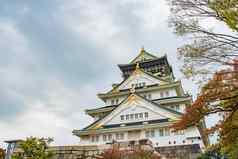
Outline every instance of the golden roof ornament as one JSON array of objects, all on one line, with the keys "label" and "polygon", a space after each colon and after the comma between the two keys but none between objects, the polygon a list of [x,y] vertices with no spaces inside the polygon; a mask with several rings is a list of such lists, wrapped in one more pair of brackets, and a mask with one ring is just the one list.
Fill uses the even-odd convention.
[{"label": "golden roof ornament", "polygon": [[138,61],[136,64],[136,70],[140,69],[140,66]]},{"label": "golden roof ornament", "polygon": [[133,74],[137,75],[135,74],[140,74],[141,73],[141,69],[138,61],[136,64],[136,67],[133,73]]},{"label": "golden roof ornament", "polygon": [[144,52],[145,52],[144,46],[142,46],[141,49],[141,53]]},{"label": "golden roof ornament", "polygon": [[135,87],[135,86],[134,84],[130,90],[130,93],[133,94],[136,92]]}]

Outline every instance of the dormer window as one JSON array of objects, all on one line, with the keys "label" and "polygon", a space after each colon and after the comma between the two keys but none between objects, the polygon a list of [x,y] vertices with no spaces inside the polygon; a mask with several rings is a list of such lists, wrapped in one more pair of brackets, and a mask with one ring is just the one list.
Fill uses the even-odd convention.
[{"label": "dormer window", "polygon": [[147,83],[143,82],[142,85],[144,87],[147,85],[145,84]]},{"label": "dormer window", "polygon": [[119,102],[119,99],[116,99],[116,104],[120,103]]},{"label": "dormer window", "polygon": [[109,134],[108,136],[108,140],[111,141],[112,139],[112,134]]},{"label": "dormer window", "polygon": [[144,119],[142,118],[147,119],[149,117],[149,113],[147,112],[143,112],[145,113],[139,113],[131,114],[121,115],[120,117],[121,121],[127,120],[131,120],[129,121],[133,120]]},{"label": "dormer window", "polygon": [[151,94],[148,94],[148,99],[151,99]]},{"label": "dormer window", "polygon": [[163,98],[164,96],[164,92],[160,92],[160,97]]},{"label": "dormer window", "polygon": [[169,95],[169,91],[166,91],[165,93],[167,98]]},{"label": "dormer window", "polygon": [[135,119],[138,119],[138,114],[135,114]]},{"label": "dormer window", "polygon": [[148,112],[145,112],[144,115],[145,118],[148,118]]},{"label": "dormer window", "polygon": [[147,99],[151,99],[151,94],[143,94],[143,97]]},{"label": "dormer window", "polygon": [[133,84],[135,83],[131,84],[132,89],[133,87],[137,88],[141,88],[146,86],[146,83],[145,82],[141,82],[139,83]]},{"label": "dormer window", "polygon": [[149,130],[145,132],[146,137],[149,138],[150,137],[154,137],[155,135],[155,131],[153,130]]},{"label": "dormer window", "polygon": [[134,88],[135,86],[135,84],[131,84],[131,87]]},{"label": "dormer window", "polygon": [[115,105],[119,104],[119,99],[112,99],[111,101],[111,105],[114,105],[117,104]]}]

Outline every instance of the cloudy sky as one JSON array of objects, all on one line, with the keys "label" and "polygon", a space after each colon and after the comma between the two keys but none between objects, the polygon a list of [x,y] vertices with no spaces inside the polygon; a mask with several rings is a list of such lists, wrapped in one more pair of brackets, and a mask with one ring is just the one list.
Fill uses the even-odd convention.
[{"label": "cloudy sky", "polygon": [[[168,7],[164,1],[152,0],[114,0],[90,0],[86,1],[80,0],[43,0],[39,1],[27,0],[12,0],[4,1],[2,0],[0,6],[0,48],[1,52],[0,65],[0,143],[5,140],[24,138],[27,136],[33,136],[54,137],[56,145],[71,144],[75,144],[80,140],[72,135],[72,130],[82,128],[88,124],[93,120],[84,113],[84,109],[93,108],[103,106],[103,102],[97,99],[96,93],[104,92],[110,88],[112,83],[120,82],[121,76],[117,64],[127,63],[137,55],[141,47],[144,46],[146,50],[158,56],[162,56],[166,53],[178,79],[183,78],[179,70],[180,65],[176,58],[176,48],[182,44],[183,39],[178,39],[172,32],[167,23],[169,12]],[[196,88],[191,81],[187,81],[184,85],[185,89],[196,94]]]}]

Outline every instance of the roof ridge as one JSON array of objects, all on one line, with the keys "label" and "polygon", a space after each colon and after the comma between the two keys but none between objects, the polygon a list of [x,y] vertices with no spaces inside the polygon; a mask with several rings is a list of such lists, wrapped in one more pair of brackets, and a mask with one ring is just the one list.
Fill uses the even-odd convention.
[{"label": "roof ridge", "polygon": [[150,103],[155,105],[161,108],[162,109],[163,109],[170,112],[178,115],[182,115],[182,113],[176,111],[165,107],[163,107],[157,103],[147,99],[144,97],[140,95],[135,92],[134,93],[130,93],[122,102],[119,102],[121,103],[116,106],[118,107],[115,107],[112,111],[101,118],[97,120],[82,130],[85,130],[91,127],[95,124],[102,120],[106,117],[110,115],[112,112],[113,111],[117,108],[123,103],[127,100],[133,95],[137,96],[143,99],[148,102],[150,102]]},{"label": "roof ridge", "polygon": [[129,77],[124,79],[125,80],[121,80],[123,81],[119,83],[119,84],[109,91],[106,93],[109,93],[115,90],[123,83],[129,78],[132,76],[133,76],[133,75],[136,71],[140,71],[156,79],[166,82],[171,82],[167,80],[166,80],[154,75],[153,74],[142,69],[139,65],[139,63],[137,63],[136,68]]},{"label": "roof ridge", "polygon": [[135,62],[138,58],[144,54],[146,54],[153,58],[158,58],[158,57],[148,52],[143,48],[145,47],[142,47],[139,54],[132,60],[128,63],[132,64],[135,63]]}]

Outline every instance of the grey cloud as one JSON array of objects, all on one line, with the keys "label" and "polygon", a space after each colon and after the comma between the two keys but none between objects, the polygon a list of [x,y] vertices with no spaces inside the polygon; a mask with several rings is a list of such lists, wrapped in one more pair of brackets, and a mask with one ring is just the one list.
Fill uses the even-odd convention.
[{"label": "grey cloud", "polygon": [[[171,64],[175,67],[177,62],[174,58],[178,42],[167,27],[166,18],[161,19],[158,13],[152,18],[153,12],[149,14],[150,8],[156,1],[150,0],[152,4],[148,5],[142,1],[138,2],[126,1],[104,1],[92,0],[88,1],[46,0],[37,1],[28,0],[24,1],[16,0],[1,2],[0,10],[0,29],[3,24],[8,23],[19,37],[14,40],[13,34],[6,35],[0,31],[0,41],[1,56],[0,63],[0,74],[2,77],[0,80],[0,98],[2,105],[0,111],[0,120],[5,123],[9,120],[15,120],[25,112],[33,107],[43,107],[43,109],[70,123],[73,128],[81,128],[82,124],[78,122],[88,121],[89,118],[84,115],[83,110],[87,108],[92,108],[97,106],[101,106],[102,102],[96,98],[96,93],[106,90],[113,82],[120,82],[120,72],[116,65],[118,63],[126,63],[138,54],[140,48],[143,44],[148,51],[159,53],[158,56],[168,53]],[[161,22],[160,24],[155,23],[155,27],[148,27],[148,25],[156,20],[156,15]],[[71,134],[61,134],[69,138],[71,138]],[[176,69],[176,74],[179,74],[178,69]],[[12,133],[15,130],[7,130]],[[161,5],[159,1],[157,5]]]}]

